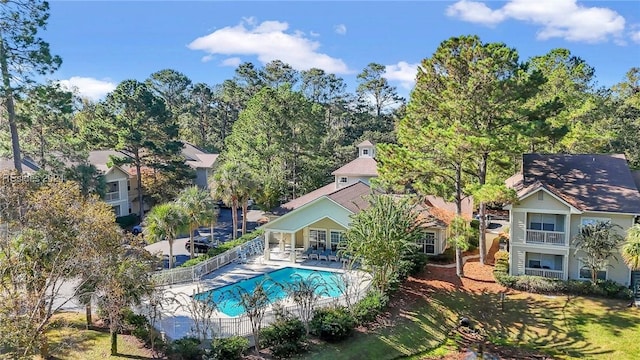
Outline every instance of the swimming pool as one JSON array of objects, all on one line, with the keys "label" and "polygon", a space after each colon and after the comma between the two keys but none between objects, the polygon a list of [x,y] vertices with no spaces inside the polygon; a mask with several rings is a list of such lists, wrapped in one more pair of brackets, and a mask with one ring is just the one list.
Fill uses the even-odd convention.
[{"label": "swimming pool", "polygon": [[238,316],[245,312],[238,299],[232,294],[232,290],[238,286],[250,293],[254,291],[257,285],[264,281],[263,285],[267,293],[269,299],[269,303],[273,303],[288,296],[283,286],[303,279],[307,279],[315,273],[314,277],[320,284],[316,290],[317,293],[322,293],[322,296],[337,297],[342,295],[339,285],[343,280],[334,272],[314,270],[287,267],[244,280],[239,282],[214,289],[194,295],[195,299],[201,301],[212,301],[216,304],[219,311],[229,316]]}]

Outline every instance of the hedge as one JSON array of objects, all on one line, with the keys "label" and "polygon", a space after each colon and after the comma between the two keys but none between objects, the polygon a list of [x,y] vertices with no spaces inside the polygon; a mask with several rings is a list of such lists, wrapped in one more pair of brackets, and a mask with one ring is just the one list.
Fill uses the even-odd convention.
[{"label": "hedge", "polygon": [[547,294],[570,294],[614,298],[628,300],[632,298],[633,293],[630,289],[624,286],[610,280],[598,280],[594,283],[589,281],[575,280],[566,280],[554,279],[537,276],[524,275],[514,276],[508,274],[508,254],[504,251],[498,251],[495,256],[494,278],[499,284],[512,289],[534,293]]}]

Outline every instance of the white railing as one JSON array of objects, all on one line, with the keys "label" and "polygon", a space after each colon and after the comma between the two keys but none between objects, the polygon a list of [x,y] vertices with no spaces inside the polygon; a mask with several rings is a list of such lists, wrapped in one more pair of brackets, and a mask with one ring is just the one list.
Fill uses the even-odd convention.
[{"label": "white railing", "polygon": [[526,229],[526,243],[535,244],[544,244],[562,246],[566,245],[565,240],[565,232],[557,232],[536,230]]},{"label": "white railing", "polygon": [[564,274],[562,270],[541,269],[537,268],[525,268],[525,275],[539,276],[548,278],[559,279],[564,279]]},{"label": "white railing", "polygon": [[201,277],[210,273],[238,259],[241,254],[251,249],[262,249],[263,241],[259,236],[255,239],[233,248],[223,253],[190,267],[178,268],[167,270],[157,271],[151,274],[156,286],[162,286],[190,282],[195,282],[200,281]]},{"label": "white railing", "polygon": [[[251,323],[248,316],[244,315],[234,317],[216,317],[211,319],[212,328],[216,337],[223,338],[234,336],[248,336],[252,335]],[[167,313],[163,313],[158,328],[164,331],[167,338],[175,340],[187,336],[196,336],[193,332],[194,322],[189,316],[173,316]],[[345,295],[335,298],[330,297],[319,299],[314,305],[314,311],[323,308],[339,305],[345,305]],[[272,308],[266,311],[261,323],[262,329],[276,321],[276,311]],[[299,318],[299,308],[295,305],[279,307],[288,313]],[[367,292],[370,286],[370,281],[365,288],[353,300],[357,301],[363,298]]]},{"label": "white railing", "polygon": [[120,199],[120,195],[119,192],[110,192],[105,194],[105,201],[115,201]]}]

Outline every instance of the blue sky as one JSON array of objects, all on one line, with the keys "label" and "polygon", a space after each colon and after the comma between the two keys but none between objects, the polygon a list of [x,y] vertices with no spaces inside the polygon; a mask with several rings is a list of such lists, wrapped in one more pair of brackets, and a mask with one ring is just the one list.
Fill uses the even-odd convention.
[{"label": "blue sky", "polygon": [[300,70],[319,67],[343,77],[353,92],[356,74],[372,61],[387,66],[387,78],[405,97],[410,92],[417,64],[423,59],[431,56],[442,41],[453,36],[476,34],[485,42],[502,42],[517,49],[522,60],[545,53],[554,48],[565,47],[595,68],[597,83],[606,87],[621,81],[632,66],[640,66],[640,1],[520,0],[496,1],[298,1],[263,1],[259,2],[237,1],[134,1],[52,1],[50,23],[41,36],[50,43],[52,51],[63,58],[63,65],[52,77],[76,88],[85,96],[98,99],[124,79],[144,80],[153,72],[167,68],[181,71],[194,81],[216,84],[232,77],[236,64],[247,60],[259,65],[278,58]]}]

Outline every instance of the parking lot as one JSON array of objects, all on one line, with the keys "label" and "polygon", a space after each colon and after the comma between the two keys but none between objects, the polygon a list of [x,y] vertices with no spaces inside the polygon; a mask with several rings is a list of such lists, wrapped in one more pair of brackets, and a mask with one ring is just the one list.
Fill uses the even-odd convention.
[{"label": "parking lot", "polygon": [[[214,229],[213,240],[222,243],[232,239],[232,214],[230,209],[221,207],[217,224]],[[174,262],[174,266],[178,266],[190,259],[190,252],[185,246],[189,240],[188,236],[178,238],[174,242],[173,248]],[[169,246],[168,241],[161,241],[146,246],[145,249],[153,254],[164,255],[169,255]],[[250,210],[247,217],[247,225],[248,233],[257,227],[257,220],[263,216],[263,212],[259,210]],[[240,230],[242,220],[241,211],[238,211],[238,226]],[[166,269],[168,266],[168,260],[166,260],[164,266]],[[238,237],[242,233],[238,231]]]}]

